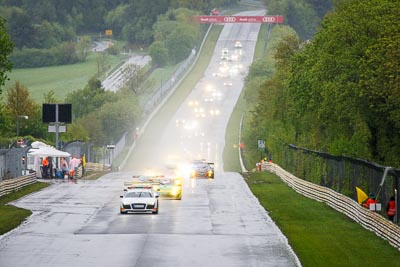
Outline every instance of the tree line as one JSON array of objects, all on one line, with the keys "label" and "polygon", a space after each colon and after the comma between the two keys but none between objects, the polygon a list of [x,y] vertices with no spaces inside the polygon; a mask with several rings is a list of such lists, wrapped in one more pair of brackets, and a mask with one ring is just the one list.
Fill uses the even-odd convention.
[{"label": "tree line", "polygon": [[[10,57],[15,67],[20,68],[71,64],[86,60],[85,56],[78,56],[91,48],[91,41],[80,37],[85,36],[92,37],[89,39],[104,37],[105,30],[112,30],[112,36],[106,36],[125,41],[130,45],[148,47],[156,40],[155,51],[162,54],[160,62],[165,60],[165,50],[160,50],[156,47],[167,45],[174,46],[172,37],[164,44],[163,36],[155,33],[154,28],[160,16],[165,16],[167,11],[182,8],[190,9],[200,14],[208,14],[212,8],[234,4],[238,2],[237,0],[218,0],[200,1],[178,0],[127,0],[111,1],[101,0],[94,2],[86,0],[40,0],[36,1],[22,0],[0,0],[0,16],[6,19],[6,24],[9,35],[14,44],[15,49]],[[182,30],[182,36],[178,36],[186,43],[192,43],[193,36],[187,34],[189,30],[181,27],[174,30]],[[170,61],[175,62],[182,58],[187,49],[185,46],[183,52],[174,57]],[[174,12],[170,12],[166,20],[183,20],[178,16],[174,16]]]},{"label": "tree line", "polygon": [[[140,118],[140,106],[138,102],[138,98],[128,89],[124,88],[116,92],[106,91],[102,88],[101,83],[98,79],[92,78],[85,87],[68,94],[64,101],[55,98],[53,90],[47,93],[43,96],[43,103],[71,103],[73,111],[73,123],[67,126],[68,130],[60,136],[60,141],[67,142],[75,140],[80,140],[94,145],[95,146],[100,146],[118,141],[125,132],[130,131],[136,127],[136,123]],[[16,142],[15,136],[16,130],[16,119],[19,119],[19,138],[23,138],[28,141],[39,140],[43,140],[54,144],[55,138],[54,134],[48,132],[47,125],[42,123],[42,106],[30,98],[28,88],[16,80],[14,85],[8,89],[4,104],[0,104],[0,147],[4,148],[10,146],[10,141]],[[29,119],[17,118],[22,116],[28,116]]]},{"label": "tree line", "polygon": [[245,140],[256,152],[256,140],[260,138],[266,140],[267,147],[277,162],[284,159],[282,144],[292,144],[312,150],[321,151],[335,155],[342,155],[365,159],[382,165],[396,167],[400,166],[400,75],[400,33],[399,2],[394,0],[374,0],[368,1],[352,0],[350,1],[336,1],[334,11],[329,13],[322,19],[320,28],[312,39],[307,41],[302,40],[297,33],[290,29],[285,30],[284,35],[278,25],[273,29],[272,37],[280,30],[279,42],[275,43],[272,48],[274,55],[273,59],[267,57],[252,65],[246,81],[246,100],[251,110],[247,117],[247,122],[251,130],[245,132]]},{"label": "tree line", "polygon": [[268,8],[268,12],[271,14],[276,14],[283,15],[286,24],[293,28],[302,40],[305,40],[313,38],[319,26],[321,21],[326,14],[326,13],[331,11],[333,7],[332,4],[332,0],[262,0]]},{"label": "tree line", "polygon": [[[208,1],[204,2],[178,1],[119,1],[113,4],[108,1],[97,1],[95,7],[91,6],[89,1],[37,1],[33,3],[29,1],[0,1],[0,13],[9,19],[2,20],[0,33],[5,37],[0,40],[0,45],[4,46],[0,63],[2,67],[0,85],[4,85],[7,72],[12,70],[12,66],[37,67],[50,64],[69,64],[85,60],[90,53],[92,41],[91,37],[77,35],[110,27],[109,22],[119,18],[121,27],[112,24],[114,38],[125,38],[122,25],[128,25],[123,19],[137,19],[143,16],[149,24],[140,24],[140,31],[147,29],[151,38],[147,41],[131,39],[129,45],[143,45],[150,46],[149,50],[154,64],[161,66],[175,64],[185,58],[198,43],[205,28],[192,20],[193,15],[200,14],[210,6],[223,5],[237,1]],[[63,99],[56,99],[54,92],[50,91],[43,95],[43,103],[72,103],[73,123],[61,137],[61,141],[81,140],[100,146],[119,140],[123,133],[134,128],[140,117],[141,109],[138,98],[141,93],[145,73],[134,66],[126,69],[126,81],[123,89],[116,93],[105,91],[98,77],[102,74],[103,70],[98,65],[98,71],[84,88],[78,88]],[[29,95],[29,89],[22,82],[18,81],[8,89],[0,106],[0,143],[2,147],[8,146],[15,136],[16,118],[22,115],[28,116],[29,120],[21,119],[19,133],[27,139],[41,139],[54,142],[54,135],[47,132],[47,125],[41,124],[41,104],[33,101]],[[115,47],[111,47],[103,53],[97,53],[98,64],[105,60],[107,53],[116,54]],[[46,29],[43,35],[35,30]],[[101,16],[91,13],[98,11]],[[59,10],[63,10],[62,14],[58,16]],[[47,13],[51,10],[56,13]],[[88,21],[91,17],[94,21]]]}]

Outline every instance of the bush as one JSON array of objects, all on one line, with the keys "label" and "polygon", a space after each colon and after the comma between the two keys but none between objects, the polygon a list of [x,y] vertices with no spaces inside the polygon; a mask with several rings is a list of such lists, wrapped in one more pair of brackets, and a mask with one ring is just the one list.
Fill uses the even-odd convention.
[{"label": "bush", "polygon": [[10,57],[10,61],[13,62],[15,68],[34,68],[48,66],[60,65],[77,63],[79,60],[76,53],[76,48],[74,43],[64,43],[56,47],[49,49],[45,49],[27,48],[15,50]]}]

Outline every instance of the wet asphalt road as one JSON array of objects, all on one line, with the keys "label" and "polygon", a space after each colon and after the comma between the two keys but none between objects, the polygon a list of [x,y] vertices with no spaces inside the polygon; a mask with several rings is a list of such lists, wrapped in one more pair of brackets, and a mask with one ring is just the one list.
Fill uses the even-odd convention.
[{"label": "wet asphalt road", "polygon": [[[161,125],[149,127],[145,135],[138,140],[137,146],[123,171],[109,174],[95,181],[52,181],[52,186],[17,201],[13,204],[33,211],[33,215],[20,227],[0,237],[0,266],[133,266],[137,267],[152,266],[295,266],[300,264],[283,235],[249,190],[243,178],[237,173],[224,172],[222,160],[226,124],[243,87],[243,76],[239,72],[245,72],[251,62],[259,26],[255,24],[228,24],[224,28],[216,47],[214,56],[204,76],[170,120]],[[123,183],[136,174],[142,174],[150,170],[169,172],[167,161],[188,161],[197,158],[203,158],[216,163],[215,180],[184,178],[182,200],[160,200],[160,210],[158,215],[146,214],[119,215],[119,197],[122,193]],[[243,44],[243,53],[238,61],[229,62],[230,76],[221,78],[220,51],[227,46],[233,54],[233,43],[239,39]],[[198,101],[205,111],[206,116],[199,115],[191,101]],[[219,115],[211,115],[210,110],[219,109]],[[243,64],[243,70],[236,72],[237,65]],[[224,81],[231,81],[233,86],[224,86]],[[184,124],[177,124],[176,119],[185,120]]]}]

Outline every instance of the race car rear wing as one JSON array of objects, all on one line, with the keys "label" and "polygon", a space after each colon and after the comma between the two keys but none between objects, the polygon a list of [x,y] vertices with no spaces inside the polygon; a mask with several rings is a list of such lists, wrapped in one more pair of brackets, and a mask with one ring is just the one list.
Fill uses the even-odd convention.
[{"label": "race car rear wing", "polygon": [[162,175],[157,175],[159,176],[133,176],[133,180],[124,182],[124,188],[125,192],[128,189],[142,187],[151,187],[156,191],[158,190],[158,186],[160,185],[173,183],[174,185],[181,186],[182,184],[182,178],[180,177],[166,177]]}]

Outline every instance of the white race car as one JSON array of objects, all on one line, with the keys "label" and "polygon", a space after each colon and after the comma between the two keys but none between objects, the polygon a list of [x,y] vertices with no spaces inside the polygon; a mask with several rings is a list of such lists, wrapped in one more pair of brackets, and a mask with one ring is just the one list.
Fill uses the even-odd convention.
[{"label": "white race car", "polygon": [[150,212],[154,214],[158,214],[159,208],[159,202],[158,197],[160,196],[156,193],[154,193],[152,187],[142,187],[138,186],[131,189],[127,189],[121,197],[120,212],[121,214],[125,214],[129,212],[136,213],[146,213]]},{"label": "white race car", "polygon": [[237,48],[242,48],[242,43],[240,41],[236,41],[234,47]]}]

